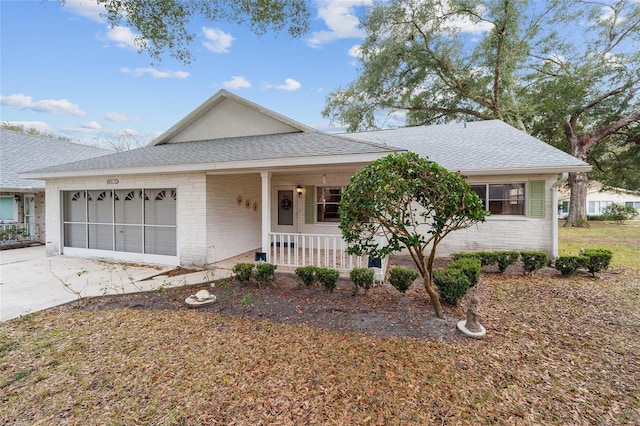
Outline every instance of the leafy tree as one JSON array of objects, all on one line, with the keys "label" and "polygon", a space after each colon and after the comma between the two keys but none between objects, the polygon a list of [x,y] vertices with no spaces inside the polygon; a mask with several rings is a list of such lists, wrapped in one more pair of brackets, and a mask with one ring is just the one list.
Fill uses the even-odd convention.
[{"label": "leafy tree", "polygon": [[640,186],[640,123],[636,122],[613,135],[604,143],[599,144],[593,147],[589,154],[589,162],[595,167],[589,174],[590,179],[594,179],[609,187],[614,187],[632,190],[637,190]]},{"label": "leafy tree", "polygon": [[[531,83],[523,97],[534,108],[530,124],[531,133],[555,144],[563,143],[570,154],[584,161],[588,160],[592,151],[597,147],[614,146],[616,140],[624,129],[636,126],[640,118],[639,104],[634,98],[635,93],[640,87],[640,52],[637,48],[640,37],[640,3],[626,0],[618,0],[603,3],[581,2],[571,2],[567,4],[573,13],[556,13],[549,22],[553,29],[532,44],[537,62],[532,63],[533,72],[525,78]],[[588,177],[584,171],[569,174],[569,184],[571,188],[570,209],[566,225],[578,226],[586,223],[586,198]],[[566,31],[582,31],[574,36],[576,42],[570,43],[560,32],[559,27]],[[574,24],[582,18],[591,22],[587,23]]]},{"label": "leafy tree", "polygon": [[44,132],[34,128],[28,128],[26,129],[22,126],[12,124],[8,122],[0,122],[0,128],[13,131],[27,134],[35,136],[48,137],[46,138],[56,139],[69,142],[73,142],[73,139],[65,136],[57,135],[52,133]]},{"label": "leafy tree", "polygon": [[[308,29],[309,9],[305,0],[221,0],[217,1],[197,0],[164,0],[160,1],[140,0],[94,0],[105,7],[104,17],[112,27],[124,24],[136,30],[139,34],[135,41],[140,51],[147,51],[153,59],[158,60],[166,50],[174,58],[184,63],[190,63],[193,59],[189,46],[195,35],[189,31],[188,25],[194,16],[201,16],[210,22],[225,21],[241,24],[248,24],[254,33],[261,35],[270,30],[280,31],[285,30],[293,37],[301,37]],[[64,4],[67,0],[58,0]]]},{"label": "leafy tree", "polygon": [[417,267],[438,317],[443,317],[439,296],[433,285],[433,265],[438,245],[450,232],[468,227],[474,223],[485,220],[487,214],[480,199],[459,174],[448,171],[436,163],[421,157],[414,153],[391,154],[364,167],[353,175],[343,193],[339,208],[340,218],[339,226],[352,254],[367,254],[372,257],[381,258],[404,249],[408,251]]},{"label": "leafy tree", "polygon": [[[456,120],[499,119],[566,150],[581,160],[588,160],[590,152],[600,144],[604,144],[640,119],[640,111],[634,96],[640,85],[640,52],[637,48],[640,24],[640,3],[629,0],[608,1],[601,3],[570,0],[553,0],[543,3],[524,0],[423,0],[394,0],[373,6],[363,21],[366,37],[361,49],[361,71],[356,80],[330,94],[323,115],[347,126],[349,131],[380,127],[380,113],[405,114],[407,125],[430,124]],[[585,173],[571,173],[570,180],[572,192],[568,224],[586,223],[585,205],[587,177]]]}]

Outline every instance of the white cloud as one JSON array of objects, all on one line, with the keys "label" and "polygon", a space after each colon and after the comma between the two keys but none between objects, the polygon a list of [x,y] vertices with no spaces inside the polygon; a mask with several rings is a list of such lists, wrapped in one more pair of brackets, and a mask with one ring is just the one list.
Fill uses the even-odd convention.
[{"label": "white cloud", "polygon": [[173,71],[169,70],[163,71],[158,70],[149,67],[145,68],[136,68],[132,69],[127,67],[124,67],[119,70],[123,73],[132,75],[138,77],[148,74],[155,78],[167,78],[184,79],[190,76],[190,72],[180,71]]},{"label": "white cloud", "polygon": [[83,129],[94,130],[98,130],[102,129],[102,127],[98,122],[94,121],[90,121],[90,122],[83,124],[82,127]]},{"label": "white cloud", "polygon": [[116,43],[117,46],[124,49],[128,49],[137,50],[136,39],[139,36],[132,32],[130,28],[121,26],[117,26],[112,28],[108,28],[106,35],[99,35],[98,39],[103,41],[112,42]]},{"label": "white cloud", "polygon": [[64,3],[64,9],[68,9],[69,11],[73,13],[100,23],[104,23],[104,18],[100,16],[102,12],[105,13],[105,6],[97,4],[95,0],[66,0]]},{"label": "white cloud", "polygon": [[51,133],[51,128],[47,123],[39,121],[6,121],[7,124],[14,126],[20,127],[26,130],[30,129],[34,129],[41,132],[46,133]]},{"label": "white cloud", "polygon": [[293,91],[297,90],[301,88],[301,83],[295,80],[290,78],[286,78],[284,84],[278,85],[277,84],[276,89],[288,91]]},{"label": "white cloud", "polygon": [[114,122],[119,122],[128,121],[129,119],[125,114],[114,112],[106,112],[104,116],[105,119]]},{"label": "white cloud", "polygon": [[248,80],[241,76],[232,76],[231,80],[225,81],[222,83],[223,87],[233,89],[248,88],[252,87],[252,84]]},{"label": "white cloud", "polygon": [[362,57],[362,46],[360,45],[353,45],[348,51],[348,55],[354,58],[361,59]]},{"label": "white cloud", "polygon": [[306,40],[307,44],[312,47],[317,47],[344,38],[360,38],[364,37],[364,33],[360,26],[360,21],[356,14],[356,7],[365,6],[369,6],[373,4],[372,0],[329,0],[322,3],[319,7],[318,12],[319,16],[325,23],[329,30],[315,31]]},{"label": "white cloud", "polygon": [[48,99],[37,101],[33,101],[32,97],[21,94],[15,94],[7,96],[0,96],[0,104],[20,109],[30,109],[37,112],[58,113],[64,113],[77,116],[84,116],[87,114],[79,108],[77,104],[73,104],[66,99],[54,100],[56,99]]},{"label": "white cloud", "polygon": [[219,29],[210,28],[206,27],[201,27],[204,34],[205,40],[202,45],[210,51],[217,53],[228,53],[232,43],[234,39],[230,34],[223,31]]}]

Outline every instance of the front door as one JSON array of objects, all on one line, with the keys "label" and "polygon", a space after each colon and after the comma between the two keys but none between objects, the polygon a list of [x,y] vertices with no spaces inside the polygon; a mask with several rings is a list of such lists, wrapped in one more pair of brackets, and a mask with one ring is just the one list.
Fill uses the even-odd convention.
[{"label": "front door", "polygon": [[273,198],[274,200],[272,214],[272,228],[274,232],[291,233],[297,232],[297,201],[294,188],[276,188]]},{"label": "front door", "polygon": [[24,223],[27,227],[28,232],[30,240],[35,238],[35,198],[33,194],[25,194],[24,199]]}]

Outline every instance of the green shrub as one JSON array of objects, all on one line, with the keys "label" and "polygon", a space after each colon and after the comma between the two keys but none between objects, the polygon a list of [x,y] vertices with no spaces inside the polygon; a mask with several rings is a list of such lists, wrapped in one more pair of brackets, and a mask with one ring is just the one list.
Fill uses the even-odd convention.
[{"label": "green shrub", "polygon": [[466,294],[471,286],[471,284],[465,273],[458,269],[451,269],[447,268],[442,270],[437,270],[433,272],[433,280],[439,290],[440,296],[442,300],[453,305],[457,305],[460,299],[462,299]]},{"label": "green shrub", "polygon": [[478,283],[480,277],[481,271],[481,261],[476,257],[462,257],[455,260],[448,265],[447,269],[454,269],[459,270],[466,275],[472,288]]},{"label": "green shrub", "polygon": [[393,267],[389,273],[389,281],[392,286],[402,293],[405,293],[408,288],[410,287],[414,280],[418,278],[418,273],[415,271],[410,269],[399,267]]},{"label": "green shrub", "polygon": [[295,273],[307,287],[313,285],[317,282],[316,267],[311,265],[307,266],[299,267],[295,269]]},{"label": "green shrub", "polygon": [[612,258],[612,251],[605,249],[585,249],[581,256],[585,258],[582,266],[586,268],[592,275],[594,278],[596,272],[607,269],[609,265]]},{"label": "green shrub", "polygon": [[234,278],[242,284],[248,284],[250,281],[252,276],[254,265],[253,263],[238,263],[232,267],[232,271],[234,274]]},{"label": "green shrub", "polygon": [[615,203],[610,205],[605,208],[602,215],[605,220],[610,220],[615,221],[619,224],[622,224],[626,220],[630,220],[638,215],[638,211],[634,207],[630,206],[626,206],[623,204]]},{"label": "green shrub", "polygon": [[259,263],[256,267],[254,278],[259,284],[269,284],[275,282],[275,271],[278,266],[270,263]]},{"label": "green shrub", "polygon": [[524,268],[526,272],[530,273],[539,269],[543,267],[548,264],[549,259],[547,253],[539,251],[520,251],[520,257],[523,263]]},{"label": "green shrub", "polygon": [[498,257],[497,252],[478,252],[475,254],[477,254],[481,262],[481,266],[491,266],[497,263],[498,261]]},{"label": "green shrub", "polygon": [[364,288],[365,292],[373,286],[375,273],[373,269],[369,268],[353,268],[350,273],[350,278],[354,285],[353,287],[352,294],[354,295],[358,294],[360,288]]},{"label": "green shrub", "polygon": [[316,268],[316,275],[317,279],[328,292],[333,292],[337,284],[337,281],[339,277],[339,273],[337,270],[329,268]]},{"label": "green shrub", "polygon": [[468,258],[481,260],[480,252],[459,252],[457,253],[453,253],[451,256],[454,261],[461,259],[465,259]]},{"label": "green shrub", "polygon": [[579,268],[583,267],[585,262],[585,258],[581,256],[559,256],[555,261],[555,268],[560,271],[562,275],[573,275]]},{"label": "green shrub", "polygon": [[519,257],[519,253],[516,251],[499,251],[495,253],[496,257],[499,271],[502,273],[510,266],[514,264],[518,261]]}]

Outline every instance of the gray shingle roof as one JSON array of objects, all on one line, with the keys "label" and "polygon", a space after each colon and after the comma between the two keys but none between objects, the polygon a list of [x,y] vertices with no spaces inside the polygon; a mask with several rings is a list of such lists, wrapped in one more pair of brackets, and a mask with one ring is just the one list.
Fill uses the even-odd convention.
[{"label": "gray shingle roof", "polygon": [[230,162],[242,162],[275,159],[292,159],[286,164],[295,166],[295,158],[306,157],[363,154],[383,154],[396,150],[376,143],[354,140],[350,138],[314,132],[294,133],[227,138],[149,146],[96,158],[34,170],[34,173],[51,173],[96,170],[112,170],[134,168],[151,168],[163,166],[197,165],[202,164],[205,170],[210,164]]},{"label": "gray shingle roof", "polygon": [[566,169],[563,171],[573,171],[577,168],[586,171],[591,167],[574,157],[499,120],[485,121],[426,126],[422,126],[346,134],[351,138],[395,146],[420,154],[450,170],[459,170],[463,172],[496,171],[540,170]]},{"label": "gray shingle roof", "polygon": [[26,171],[41,168],[112,153],[112,151],[51,138],[31,135],[4,129],[0,129],[0,189],[19,189],[44,188],[44,181],[38,181],[19,178],[19,174]]}]

